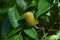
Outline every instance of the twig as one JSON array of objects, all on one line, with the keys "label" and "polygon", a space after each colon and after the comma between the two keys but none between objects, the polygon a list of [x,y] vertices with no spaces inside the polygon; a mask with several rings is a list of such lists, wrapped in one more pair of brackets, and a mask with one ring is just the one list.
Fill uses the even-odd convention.
[{"label": "twig", "polygon": [[20,31],[19,35],[21,35],[22,31]]},{"label": "twig", "polygon": [[31,39],[29,38],[23,37],[27,40]]},{"label": "twig", "polygon": [[40,39],[43,40],[43,38],[44,38],[49,34],[47,33]]},{"label": "twig", "polygon": [[54,32],[59,30],[55,29],[47,29],[49,28],[39,27],[35,26],[33,26],[37,29],[43,30],[43,29],[44,28],[44,30],[46,30]]},{"label": "twig", "polygon": [[43,27],[43,33],[45,36],[45,31]]}]

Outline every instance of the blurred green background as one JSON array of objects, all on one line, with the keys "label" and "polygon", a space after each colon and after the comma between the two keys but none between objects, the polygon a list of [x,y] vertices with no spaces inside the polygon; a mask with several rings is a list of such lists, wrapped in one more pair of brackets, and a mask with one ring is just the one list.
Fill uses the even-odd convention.
[{"label": "blurred green background", "polygon": [[[60,0],[0,0],[0,40],[60,40]],[[35,28],[34,26],[32,27],[31,27],[26,23],[25,16],[23,16],[27,13],[25,12],[33,12],[31,13],[35,16],[34,17],[38,22],[38,24],[34,25],[37,26],[39,28]]]}]

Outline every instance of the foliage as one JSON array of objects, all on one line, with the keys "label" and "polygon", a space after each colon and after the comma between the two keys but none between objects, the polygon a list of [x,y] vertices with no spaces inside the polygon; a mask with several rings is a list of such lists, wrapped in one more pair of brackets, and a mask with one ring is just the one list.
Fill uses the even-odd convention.
[{"label": "foliage", "polygon": [[[0,27],[1,25],[0,30],[1,28],[0,36],[1,34],[0,39],[3,40],[60,40],[60,5],[59,0],[0,0]],[[26,24],[28,23],[32,24],[33,22],[35,24],[36,21],[36,25],[33,25],[33,26]],[[25,19],[25,14],[27,13],[30,12],[30,13]],[[28,20],[30,21],[26,21],[26,19]]]}]

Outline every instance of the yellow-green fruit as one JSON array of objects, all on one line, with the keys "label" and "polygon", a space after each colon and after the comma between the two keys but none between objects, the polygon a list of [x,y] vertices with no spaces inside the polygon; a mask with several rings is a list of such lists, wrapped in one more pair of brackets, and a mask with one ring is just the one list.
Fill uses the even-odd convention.
[{"label": "yellow-green fruit", "polygon": [[26,21],[29,26],[35,26],[36,25],[36,21],[32,12],[27,12],[26,14],[25,12],[25,17]]}]

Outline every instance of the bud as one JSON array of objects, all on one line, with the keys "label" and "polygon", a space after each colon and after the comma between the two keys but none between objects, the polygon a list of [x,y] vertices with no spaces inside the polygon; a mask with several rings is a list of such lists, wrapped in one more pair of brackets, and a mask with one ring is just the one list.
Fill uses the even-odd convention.
[{"label": "bud", "polygon": [[35,26],[36,25],[36,21],[32,12],[27,12],[26,14],[25,12],[25,17],[26,21],[29,26]]}]

